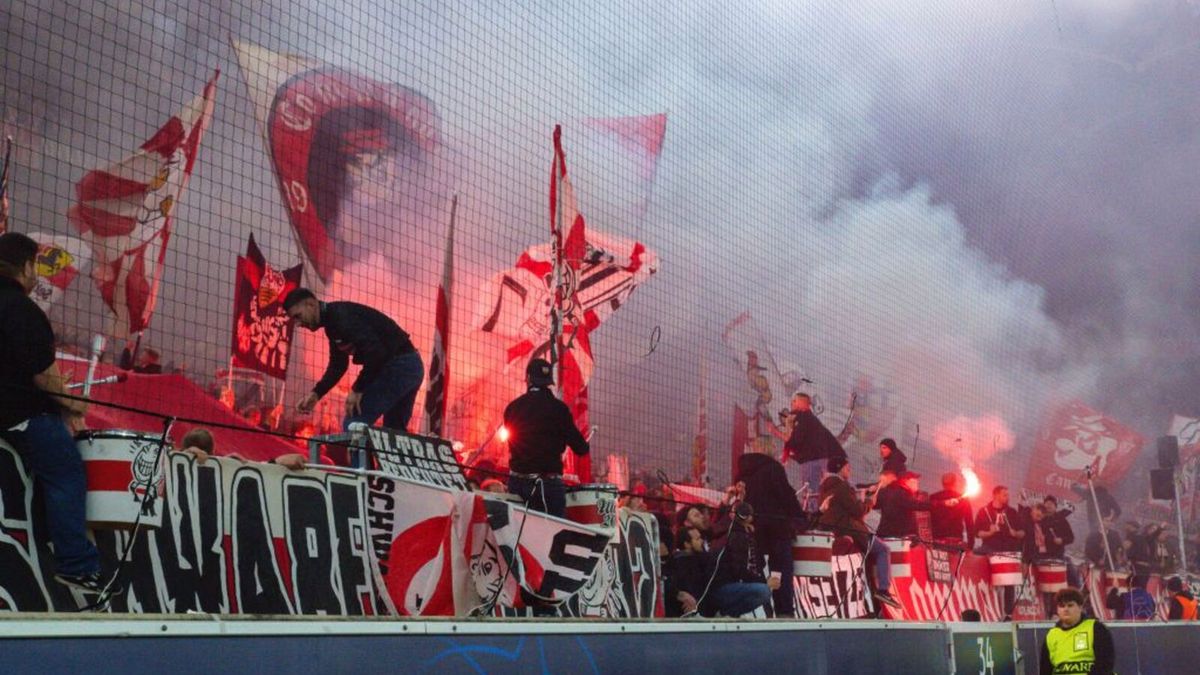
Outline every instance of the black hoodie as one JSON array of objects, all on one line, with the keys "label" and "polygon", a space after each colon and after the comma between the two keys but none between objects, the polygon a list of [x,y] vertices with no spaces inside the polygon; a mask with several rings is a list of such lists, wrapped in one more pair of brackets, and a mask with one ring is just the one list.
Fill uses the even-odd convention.
[{"label": "black hoodie", "polygon": [[757,453],[748,453],[738,458],[737,471],[734,482],[741,481],[745,483],[746,500],[754,509],[754,519],[756,538],[760,546],[766,549],[768,542],[776,542],[782,539],[790,540],[793,534],[792,519],[803,516],[803,510],[796,497],[795,491],[790,484],[782,464],[768,455]]}]

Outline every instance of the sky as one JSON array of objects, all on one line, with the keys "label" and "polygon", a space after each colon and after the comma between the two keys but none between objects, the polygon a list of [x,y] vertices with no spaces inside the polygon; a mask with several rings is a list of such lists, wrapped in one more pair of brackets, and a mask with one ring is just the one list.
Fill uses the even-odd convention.
[{"label": "sky", "polygon": [[[216,114],[179,211],[160,308],[146,340],[204,377],[227,359],[234,258],[251,232],[279,268],[301,261],[228,37],[322,61],[417,89],[437,104],[445,146],[397,196],[349,210],[389,234],[331,290],[388,308],[427,355],[449,198],[460,194],[451,367],[465,379],[496,369],[503,345],[471,331],[488,279],[545,237],[550,128],[564,122],[569,160],[589,227],[642,241],[660,256],[660,269],[593,337],[598,369],[592,387],[597,454],[627,453],[635,465],[685,476],[703,369],[711,417],[710,470],[716,483],[727,479],[731,407],[744,396],[744,376],[719,338],[726,323],[749,310],[781,368],[804,374],[828,404],[827,426],[840,428],[848,393],[864,375],[896,396],[898,414],[888,431],[909,448],[919,425],[928,471],[966,458],[1020,483],[1043,413],[1059,401],[1080,399],[1151,438],[1164,432],[1172,413],[1200,415],[1200,283],[1191,268],[1200,251],[1196,189],[1200,4],[1188,1],[984,0],[973,2],[523,3],[519,9],[460,3],[199,2],[158,3],[49,0],[0,8],[0,120],[19,143],[13,181],[14,217],[29,230],[67,233],[73,183],[87,170],[123,157],[198,91],[214,69],[222,69]],[[666,140],[652,186],[628,180],[628,158],[615,151],[590,153],[576,122],[582,118],[667,113]],[[107,320],[93,289],[83,282],[52,313],[61,334],[87,335]],[[305,392],[324,362],[324,343],[304,334],[287,395]],[[394,207],[413,201],[426,205],[396,222]],[[872,444],[850,448],[856,464],[866,467]],[[648,194],[644,213],[630,207]]]}]

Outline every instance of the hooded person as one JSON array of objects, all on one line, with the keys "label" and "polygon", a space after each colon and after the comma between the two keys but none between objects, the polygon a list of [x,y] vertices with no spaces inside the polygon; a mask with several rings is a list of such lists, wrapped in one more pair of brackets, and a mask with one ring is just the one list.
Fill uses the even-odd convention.
[{"label": "hooded person", "polygon": [[1197,601],[1191,592],[1184,584],[1180,577],[1171,577],[1166,584],[1170,594],[1168,616],[1168,621],[1195,621],[1200,619],[1200,614]]},{"label": "hooded person", "polygon": [[881,471],[893,471],[897,476],[902,475],[907,471],[907,456],[899,448],[895,440],[891,438],[885,438],[880,441],[879,448],[880,456],[883,461]]},{"label": "hooded person", "polygon": [[750,452],[739,457],[734,482],[744,484],[745,502],[753,507],[757,519],[754,532],[758,550],[767,555],[769,570],[780,575],[781,586],[773,592],[776,617],[794,616],[794,597],[792,589],[793,565],[791,546],[794,532],[793,521],[805,515],[781,463],[768,455]]}]

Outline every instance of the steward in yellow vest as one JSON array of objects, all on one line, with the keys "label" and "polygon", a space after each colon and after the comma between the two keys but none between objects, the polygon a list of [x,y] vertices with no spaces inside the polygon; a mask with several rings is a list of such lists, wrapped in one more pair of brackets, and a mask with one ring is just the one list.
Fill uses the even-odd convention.
[{"label": "steward in yellow vest", "polygon": [[1094,619],[1084,619],[1082,615],[1083,595],[1075,588],[1067,588],[1057,592],[1054,597],[1059,622],[1048,632],[1042,651],[1039,671],[1041,675],[1054,675],[1067,674],[1114,675],[1115,653],[1111,634],[1102,623]]}]

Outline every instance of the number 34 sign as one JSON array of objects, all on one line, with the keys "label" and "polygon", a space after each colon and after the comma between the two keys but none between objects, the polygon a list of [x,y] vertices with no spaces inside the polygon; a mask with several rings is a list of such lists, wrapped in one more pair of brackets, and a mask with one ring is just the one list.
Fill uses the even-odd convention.
[{"label": "number 34 sign", "polygon": [[995,631],[981,630],[977,624],[969,630],[960,630],[952,628],[953,654],[956,675],[1015,675],[1014,639],[1011,627],[1007,629],[997,627]]}]

